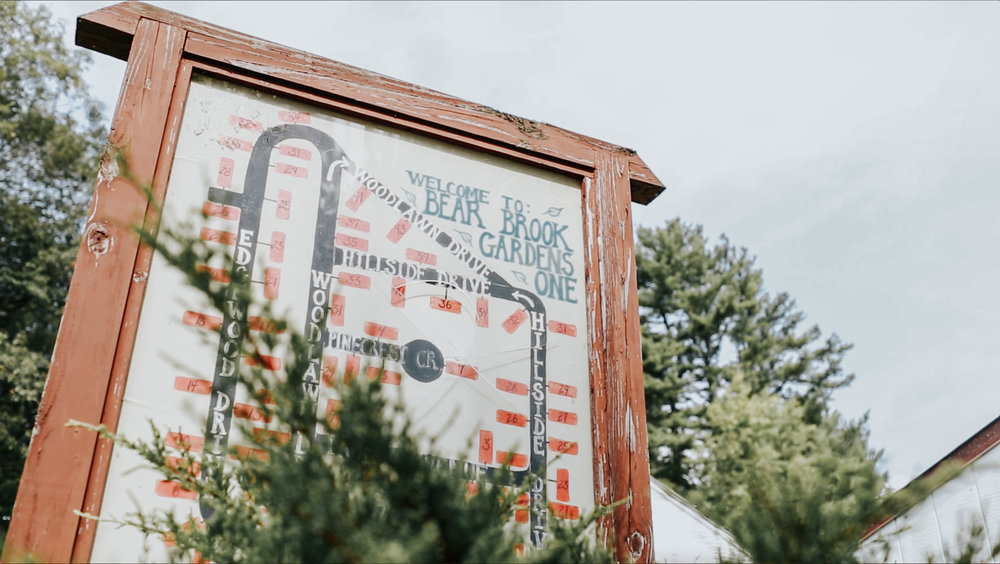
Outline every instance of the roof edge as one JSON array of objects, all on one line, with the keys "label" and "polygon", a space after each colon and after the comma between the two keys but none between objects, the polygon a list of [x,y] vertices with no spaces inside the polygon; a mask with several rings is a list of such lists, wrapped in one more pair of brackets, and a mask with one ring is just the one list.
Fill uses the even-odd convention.
[{"label": "roof edge", "polygon": [[[957,467],[962,471],[987,452],[1000,443],[1000,417],[997,417],[978,431],[899,490],[891,495],[890,498],[906,491],[911,491],[917,483],[927,480],[945,468],[952,469]],[[881,520],[871,524],[861,538],[861,542],[865,541],[892,521],[910,509],[912,505],[905,510],[888,516]],[[949,481],[949,479],[933,486],[929,494]]]}]

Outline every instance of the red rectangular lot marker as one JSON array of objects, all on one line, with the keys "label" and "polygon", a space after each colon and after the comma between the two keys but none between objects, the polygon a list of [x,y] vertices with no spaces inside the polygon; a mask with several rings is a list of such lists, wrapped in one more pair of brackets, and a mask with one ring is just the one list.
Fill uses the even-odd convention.
[{"label": "red rectangular lot marker", "polygon": [[578,445],[576,442],[563,440],[554,438],[549,438],[548,442],[550,450],[565,454],[574,455],[578,454]]},{"label": "red rectangular lot marker", "polygon": [[290,191],[282,190],[278,191],[277,206],[275,214],[278,219],[287,220],[290,218],[290,211],[292,199],[292,195]]},{"label": "red rectangular lot marker", "polygon": [[387,238],[394,243],[398,243],[402,237],[411,228],[411,223],[405,219],[400,219],[388,233]]},{"label": "red rectangular lot marker", "polygon": [[272,417],[256,406],[244,403],[235,403],[233,407],[233,416],[238,418],[247,419],[254,421],[271,422]]},{"label": "red rectangular lot marker", "polygon": [[178,376],[179,377],[175,377],[174,385],[174,389],[180,391],[204,395],[211,394],[212,382],[208,380]]},{"label": "red rectangular lot marker", "polygon": [[190,466],[186,466],[190,463],[182,457],[174,456],[168,456],[166,460],[167,466],[176,471],[180,471],[186,467],[189,474],[196,476],[200,475],[201,465],[198,461],[191,461]]},{"label": "red rectangular lot marker", "polygon": [[479,462],[483,464],[491,464],[493,461],[493,432],[485,430],[479,430]]},{"label": "red rectangular lot marker", "polygon": [[292,165],[287,163],[278,162],[274,164],[275,171],[281,174],[292,176],[298,178],[307,178],[308,174],[308,170],[304,167]]},{"label": "red rectangular lot marker", "polygon": [[309,112],[297,111],[279,111],[278,113],[280,121],[291,123],[307,124],[311,123],[311,118]]},{"label": "red rectangular lot marker", "polygon": [[236,237],[235,233],[219,230],[212,229],[207,227],[202,227],[200,230],[200,238],[205,241],[227,245],[232,245],[236,242]]},{"label": "red rectangular lot marker", "polygon": [[331,296],[330,315],[331,324],[338,326],[344,326],[345,304],[345,296],[336,294]]},{"label": "red rectangular lot marker", "polygon": [[249,355],[245,357],[244,364],[251,366],[260,366],[266,370],[277,371],[281,369],[282,364],[282,360],[278,357],[266,355]]},{"label": "red rectangular lot marker", "polygon": [[366,322],[364,326],[364,333],[370,336],[379,338],[381,339],[394,340],[398,339],[398,331],[396,328],[372,322]]},{"label": "red rectangular lot marker", "polygon": [[226,157],[221,157],[217,177],[217,185],[224,188],[232,188],[232,179],[234,174],[235,162],[233,159]]},{"label": "red rectangular lot marker", "polygon": [[509,333],[512,333],[520,327],[523,322],[527,319],[528,316],[524,309],[518,309],[509,316],[502,324],[503,328]]},{"label": "red rectangular lot marker", "polygon": [[269,258],[272,263],[282,263],[284,258],[286,235],[284,232],[276,231],[272,231]]},{"label": "red rectangular lot marker", "polygon": [[339,282],[343,285],[361,289],[370,289],[371,281],[370,277],[364,275],[351,273],[341,273],[338,277]]},{"label": "red rectangular lot marker", "polygon": [[406,289],[406,280],[400,277],[393,277],[390,295],[391,305],[397,307],[404,307],[406,303],[405,291]]},{"label": "red rectangular lot marker", "polygon": [[230,124],[238,128],[258,132],[262,132],[263,128],[262,124],[253,120],[235,115],[230,115]]},{"label": "red rectangular lot marker", "polygon": [[569,471],[566,469],[557,469],[556,476],[556,498],[560,501],[569,501]]},{"label": "red rectangular lot marker", "polygon": [[578,421],[578,417],[576,413],[569,412],[550,408],[548,411],[548,416],[551,421],[568,425],[576,425]]},{"label": "red rectangular lot marker", "polygon": [[281,144],[279,147],[279,154],[305,160],[311,160],[311,153],[308,149],[295,147],[285,144]]},{"label": "red rectangular lot marker", "polygon": [[371,193],[371,191],[363,186],[356,191],[346,203],[347,207],[354,211],[358,211],[362,204],[367,200]]},{"label": "red rectangular lot marker", "polygon": [[183,315],[183,323],[190,326],[208,330],[218,330],[221,326],[222,322],[222,318],[217,316],[191,311],[185,311]]},{"label": "red rectangular lot marker", "polygon": [[336,371],[338,363],[338,358],[336,357],[324,355],[323,359],[322,374],[321,379],[324,386],[331,387],[335,386]]},{"label": "red rectangular lot marker", "polygon": [[220,135],[218,141],[219,145],[230,149],[248,152],[252,152],[253,144],[249,141],[233,137],[224,135]]},{"label": "red rectangular lot marker", "polygon": [[547,385],[549,392],[553,394],[571,398],[577,398],[577,387],[570,385],[553,381],[549,381]]},{"label": "red rectangular lot marker", "polygon": [[290,440],[291,436],[290,432],[285,432],[274,430],[257,427],[252,428],[252,435],[255,441],[262,442],[269,440],[275,440],[280,443],[283,444]]},{"label": "red rectangular lot marker", "polygon": [[279,268],[271,267],[265,268],[264,295],[267,299],[277,299],[280,285],[281,270]]},{"label": "red rectangular lot marker", "polygon": [[461,314],[462,304],[456,300],[450,300],[437,296],[430,296],[430,307],[433,309],[450,313]]},{"label": "red rectangular lot marker", "polygon": [[162,480],[157,482],[155,491],[158,496],[165,497],[185,499],[197,499],[197,493],[183,488],[180,482],[168,480]]},{"label": "red rectangular lot marker", "polygon": [[206,215],[231,220],[238,220],[240,216],[240,209],[236,207],[224,205],[212,202],[205,202],[202,207],[202,212]]},{"label": "red rectangular lot marker", "polygon": [[477,298],[476,313],[476,325],[480,327],[488,327],[489,323],[489,300],[483,297]]},{"label": "red rectangular lot marker", "polygon": [[575,520],[579,519],[579,507],[572,505],[555,502],[550,502],[549,507],[552,513],[557,517],[563,519]]},{"label": "red rectangular lot marker", "polygon": [[525,427],[527,419],[523,414],[502,410],[496,410],[496,417],[498,422],[504,424],[521,427]]},{"label": "red rectangular lot marker", "polygon": [[451,361],[446,362],[445,370],[447,373],[474,380],[478,378],[478,371],[474,366],[467,364],[462,364]]},{"label": "red rectangular lot marker", "polygon": [[335,237],[336,244],[341,247],[344,247],[362,251],[367,251],[369,246],[367,240],[342,233],[337,233]]},{"label": "red rectangular lot marker", "polygon": [[509,466],[513,468],[522,468],[527,466],[527,457],[525,454],[517,453],[510,453],[503,451],[497,451],[496,454],[497,462],[501,464],[509,463]]},{"label": "red rectangular lot marker", "polygon": [[426,251],[422,251],[410,248],[406,249],[406,255],[407,259],[421,263],[433,266],[437,264],[436,254]]},{"label": "red rectangular lot marker", "polygon": [[528,395],[528,389],[527,385],[497,377],[496,382],[496,387],[501,391],[519,395]]},{"label": "red rectangular lot marker", "polygon": [[182,449],[188,448],[191,452],[200,452],[203,447],[204,441],[203,437],[175,432],[167,432],[164,443],[167,447]]},{"label": "red rectangular lot marker", "polygon": [[338,215],[337,222],[338,226],[350,229],[367,233],[370,232],[371,224],[367,221],[358,218],[342,215]]},{"label": "red rectangular lot marker", "polygon": [[548,326],[550,332],[567,335],[567,336],[574,337],[577,335],[576,326],[572,324],[565,323],[557,321],[549,321]]}]

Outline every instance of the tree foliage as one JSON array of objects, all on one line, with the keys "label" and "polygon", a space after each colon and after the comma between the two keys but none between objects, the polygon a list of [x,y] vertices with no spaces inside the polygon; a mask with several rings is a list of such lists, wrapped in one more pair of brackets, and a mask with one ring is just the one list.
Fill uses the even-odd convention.
[{"label": "tree foliage", "polygon": [[868,450],[864,421],[844,424],[836,415],[823,416],[818,423],[807,423],[804,404],[796,400],[785,400],[769,392],[753,393],[752,386],[737,376],[727,393],[706,408],[706,422],[712,431],[701,450],[701,484],[690,495],[693,502],[733,532],[739,543],[759,562],[851,562],[867,526],[880,515],[885,478],[875,467],[880,454]]},{"label": "tree foliage", "polygon": [[641,314],[650,454],[653,473],[678,488],[703,511],[728,528],[756,562],[851,561],[867,524],[878,516],[886,477],[875,468],[881,454],[868,449],[867,421],[844,422],[829,405],[833,391],[849,384],[854,376],[843,371],[842,360],[850,348],[835,335],[824,337],[818,327],[805,325],[805,317],[788,294],[771,295],[764,290],[762,275],[746,249],[734,247],[724,236],[713,246],[700,228],[674,220],[659,229],[639,228],[636,254]]},{"label": "tree foliage", "polygon": [[819,423],[833,391],[848,384],[854,376],[843,372],[842,358],[851,345],[844,345],[835,334],[823,339],[817,326],[804,327],[804,316],[787,293],[772,296],[763,290],[762,275],[745,249],[733,246],[725,237],[713,247],[698,226],[687,225],[675,219],[658,229],[638,228],[636,255],[643,340],[643,358],[651,466],[653,474],[685,492],[698,484],[699,472],[691,459],[697,447],[712,431],[705,423],[706,409],[727,391],[736,375],[740,375],[753,393],[771,393],[786,399],[795,399],[804,405],[803,421]]},{"label": "tree foliage", "polygon": [[[70,50],[62,44],[63,31],[45,7],[5,1],[0,3],[0,58],[5,63],[0,69],[0,490],[0,516],[10,514],[67,291],[91,184],[101,148],[100,106],[88,95],[81,76],[87,57],[83,52]],[[7,529],[4,518],[0,530]]]}]

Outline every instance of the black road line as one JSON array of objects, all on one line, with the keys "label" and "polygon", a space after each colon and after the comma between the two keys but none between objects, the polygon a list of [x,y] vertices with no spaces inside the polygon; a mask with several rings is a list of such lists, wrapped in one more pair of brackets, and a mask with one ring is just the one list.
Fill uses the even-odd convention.
[{"label": "black road line", "polygon": [[[524,307],[528,315],[531,351],[530,398],[531,451],[528,470],[536,477],[531,486],[530,521],[532,542],[537,546],[542,542],[548,510],[545,472],[547,444],[546,379],[547,312],[540,298],[532,292],[513,286],[478,257],[346,156],[339,144],[330,135],[310,126],[287,124],[267,129],[256,141],[251,153],[242,194],[211,187],[207,198],[212,202],[241,208],[240,221],[223,319],[205,435],[205,454],[211,456],[223,456],[231,427],[237,369],[247,328],[247,294],[259,236],[261,214],[272,152],[281,141],[299,139],[313,143],[322,157],[321,180],[307,308],[308,312],[304,334],[311,344],[308,367],[301,380],[305,395],[315,408],[322,369],[322,351],[329,332],[325,322],[330,300],[330,281],[337,251],[335,241],[342,173],[347,172],[414,226],[489,282],[488,294],[493,297],[515,302]],[[212,511],[200,503],[202,518],[209,519]],[[520,474],[516,482],[524,481]]]},{"label": "black road line", "polygon": [[[321,154],[322,170],[330,172],[321,178],[313,252],[312,269],[319,272],[331,272],[333,267],[335,230],[339,202],[341,168],[333,164],[344,157],[342,149],[330,136],[315,128],[295,124],[278,126],[267,130],[257,140],[252,150],[242,194],[210,187],[208,199],[216,203],[240,207],[241,215],[225,308],[205,437],[205,453],[210,456],[222,456],[228,443],[237,380],[235,376],[242,354],[243,341],[247,329],[247,296],[259,235],[261,216],[272,151],[280,142],[291,139],[300,139],[311,142]],[[312,331],[313,312],[310,307],[304,334],[311,340],[309,367],[302,380],[303,391],[315,402],[319,381],[318,377],[310,378],[309,373],[321,374],[322,339]],[[320,319],[324,319],[329,302],[328,287],[320,287],[322,281],[310,276],[311,286],[307,299],[308,307],[319,297],[323,307]],[[200,503],[201,516],[208,520],[213,510]]]}]

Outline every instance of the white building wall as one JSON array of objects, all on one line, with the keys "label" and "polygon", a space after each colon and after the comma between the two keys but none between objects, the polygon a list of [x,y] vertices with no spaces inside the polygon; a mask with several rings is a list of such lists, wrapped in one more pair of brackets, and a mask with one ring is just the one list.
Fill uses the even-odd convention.
[{"label": "white building wall", "polygon": [[863,543],[858,558],[864,562],[881,562],[887,553],[887,562],[950,562],[960,553],[971,531],[977,527],[982,529],[982,547],[973,560],[980,562],[1000,562],[989,557],[989,548],[1000,541],[1000,448],[994,447],[972,462],[958,475],[938,488],[926,499],[885,525]]},{"label": "white building wall", "polygon": [[730,533],[717,525],[703,515],[679,495],[662,486],[657,480],[651,479],[651,501],[654,550],[654,561],[660,563],[672,563],[676,562],[695,563],[724,561],[729,562],[748,562],[750,557],[738,546]]}]

